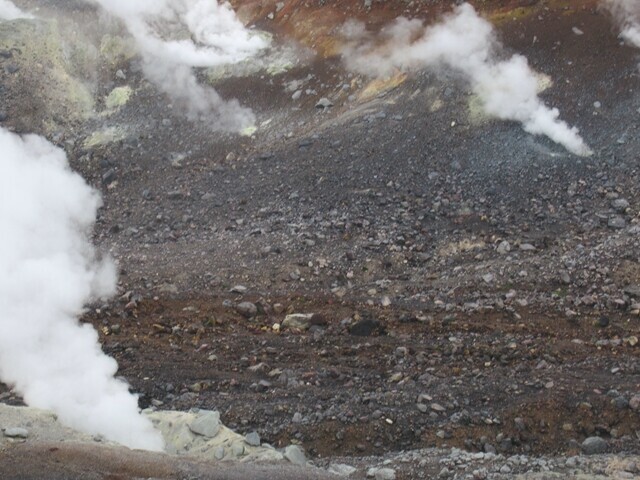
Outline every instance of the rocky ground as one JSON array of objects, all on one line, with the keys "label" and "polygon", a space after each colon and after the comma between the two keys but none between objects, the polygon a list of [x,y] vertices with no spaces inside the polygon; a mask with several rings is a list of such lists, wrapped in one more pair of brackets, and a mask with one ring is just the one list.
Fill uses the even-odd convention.
[{"label": "rocky ground", "polygon": [[[189,122],[142,75],[137,58],[117,24],[93,26],[95,9],[71,1],[63,3],[69,14],[57,22],[0,24],[3,124],[21,132],[39,132],[66,149],[73,167],[104,194],[95,240],[117,260],[120,271],[120,296],[105,305],[92,305],[83,319],[99,328],[105,352],[117,358],[121,373],[141,395],[141,407],[184,411],[194,408],[220,411],[224,423],[243,435],[257,432],[261,440],[280,449],[295,443],[321,468],[337,463],[357,467],[351,478],[364,478],[371,467],[392,469],[398,478],[509,478],[530,471],[530,478],[578,478],[574,472],[622,478],[640,475],[636,456],[640,450],[640,304],[638,118],[638,54],[619,40],[608,16],[591,1],[478,2],[497,26],[506,51],[525,54],[534,68],[554,80],[543,96],[571,125],[576,125],[595,152],[591,157],[577,158],[546,139],[527,135],[517,124],[485,118],[464,82],[449,72],[427,72],[375,81],[346,72],[335,55],[335,21],[354,15],[375,25],[402,13],[431,18],[450,2],[366,2],[316,3],[235,2],[243,18],[273,33],[280,47],[257,69],[199,73],[227,98],[236,97],[256,111],[258,130],[250,136],[211,133],[206,124]],[[1,401],[21,405],[21,398],[0,385]],[[24,1],[46,13],[55,2]]]}]

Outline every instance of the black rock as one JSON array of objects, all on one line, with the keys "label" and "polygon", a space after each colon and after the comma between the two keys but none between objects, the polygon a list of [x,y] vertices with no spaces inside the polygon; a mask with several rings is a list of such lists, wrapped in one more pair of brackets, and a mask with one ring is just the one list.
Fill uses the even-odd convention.
[{"label": "black rock", "polygon": [[380,335],[386,334],[385,327],[377,320],[368,318],[361,320],[349,327],[349,334],[356,336],[370,336],[375,334]]}]

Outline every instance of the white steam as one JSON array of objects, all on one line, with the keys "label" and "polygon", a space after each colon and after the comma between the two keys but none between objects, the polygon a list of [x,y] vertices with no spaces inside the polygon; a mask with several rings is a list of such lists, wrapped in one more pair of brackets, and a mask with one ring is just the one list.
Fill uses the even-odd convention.
[{"label": "white steam", "polygon": [[175,103],[192,117],[210,122],[213,130],[238,131],[254,124],[255,118],[250,109],[242,107],[236,100],[224,101],[214,89],[200,85],[191,67],[210,67],[239,62],[255,54],[267,46],[267,42],[262,38],[250,32],[239,20],[228,4],[220,4],[215,0],[93,0],[109,13],[121,19],[136,41],[144,62],[144,70],[147,77],[169,95]]},{"label": "white steam", "polygon": [[636,0],[603,0],[604,6],[609,9],[620,28],[620,35],[625,41],[634,46],[640,48],[640,1]]},{"label": "white steam", "polygon": [[395,70],[414,70],[444,66],[461,73],[481,100],[486,113],[500,119],[519,121],[527,132],[537,135],[545,135],[574,154],[584,156],[592,153],[575,128],[570,127],[563,121],[559,120],[559,111],[546,106],[538,96],[538,81],[536,75],[529,66],[525,57],[517,54],[506,60],[499,60],[496,53],[500,46],[491,24],[479,16],[470,4],[461,4],[439,24],[427,27],[419,20],[398,19],[382,31],[379,37],[373,37],[360,23],[347,23],[342,32],[348,40],[343,56],[348,67],[363,74],[382,76],[390,74]]},{"label": "white steam", "polygon": [[22,11],[9,0],[0,0],[0,20],[13,20],[21,18],[32,18],[32,16]]},{"label": "white steam", "polygon": [[110,295],[115,291],[115,271],[112,262],[98,260],[88,237],[101,201],[99,195],[68,167],[65,153],[40,137],[33,135],[20,137],[4,129],[0,129],[0,247],[0,379],[17,390],[28,405],[54,411],[63,423],[90,434],[98,434],[129,447],[156,450],[163,449],[163,440],[148,420],[140,415],[136,397],[129,393],[127,384],[113,377],[118,368],[116,362],[101,351],[96,331],[89,325],[81,325],[76,318],[88,301]]}]

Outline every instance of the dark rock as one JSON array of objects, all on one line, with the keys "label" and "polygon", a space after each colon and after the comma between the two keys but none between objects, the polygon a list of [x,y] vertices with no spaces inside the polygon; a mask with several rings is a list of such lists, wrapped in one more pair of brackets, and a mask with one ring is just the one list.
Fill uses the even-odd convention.
[{"label": "dark rock", "polygon": [[377,320],[373,319],[364,319],[357,322],[349,327],[349,334],[356,336],[370,336],[375,334],[382,335],[386,333],[385,327]]},{"label": "dark rock", "polygon": [[116,177],[116,171],[113,169],[109,170],[103,174],[102,178],[102,182],[104,185],[108,185],[115,181]]},{"label": "dark rock", "polygon": [[604,453],[608,450],[608,444],[605,440],[600,437],[589,437],[581,444],[581,448],[585,455],[590,455]]},{"label": "dark rock", "polygon": [[258,308],[254,303],[250,302],[240,302],[235,308],[237,312],[241,315],[246,318],[251,318],[256,316],[258,312]]}]

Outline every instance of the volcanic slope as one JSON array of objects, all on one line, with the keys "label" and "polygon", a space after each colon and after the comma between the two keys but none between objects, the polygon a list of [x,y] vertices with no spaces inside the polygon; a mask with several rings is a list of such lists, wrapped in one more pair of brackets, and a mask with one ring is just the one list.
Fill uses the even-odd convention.
[{"label": "volcanic slope", "polygon": [[[281,10],[275,4],[237,1],[235,5],[243,19],[273,33],[278,49],[261,66],[198,72],[201,82],[211,82],[224,98],[237,98],[257,114],[256,131],[249,136],[211,132],[205,124],[184,119],[144,76],[137,57],[127,48],[126,35],[111,23],[96,30],[39,29],[65,46],[87,41],[97,52],[80,55],[82,62],[47,65],[47,72],[65,72],[63,87],[80,79],[92,98],[95,113],[79,121],[32,92],[42,77],[22,49],[0,56],[6,127],[45,134],[68,150],[73,167],[103,192],[104,201],[95,240],[119,262],[121,297],[107,304],[93,306],[84,319],[99,328],[105,351],[115,357],[143,403],[175,409],[220,409],[226,424],[242,432],[258,431],[264,440],[279,447],[297,440],[315,460],[339,455],[382,455],[408,449],[457,446],[473,451],[532,454],[577,453],[586,437],[602,436],[610,451],[638,454],[640,263],[638,256],[638,54],[619,40],[610,17],[593,2],[487,2],[483,12],[495,23],[506,54],[525,54],[532,68],[548,77],[542,99],[580,132],[594,154],[578,158],[546,138],[527,134],[518,123],[488,118],[466,82],[452,71],[423,71],[374,80],[347,72],[340,60],[338,26],[351,15],[377,28],[401,13],[433,20],[450,2],[412,2],[409,13],[396,2],[372,2],[369,11],[359,2],[285,2]],[[96,17],[92,7],[63,1],[69,15],[58,24]],[[117,87],[132,89],[120,107],[109,107],[105,100]],[[308,323],[286,328],[286,314],[315,314]],[[3,402],[20,404],[20,399],[2,387]],[[23,2],[48,11],[53,2]]]}]

